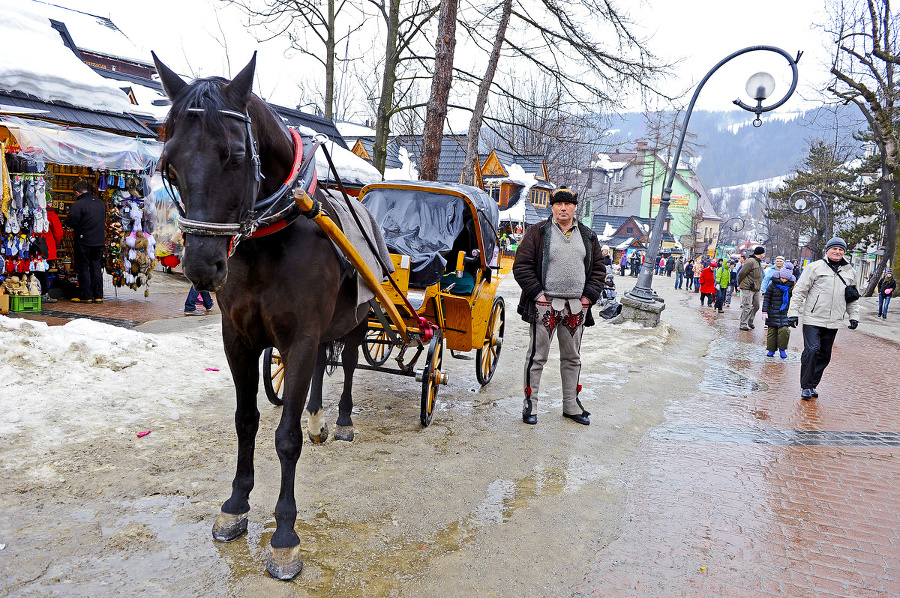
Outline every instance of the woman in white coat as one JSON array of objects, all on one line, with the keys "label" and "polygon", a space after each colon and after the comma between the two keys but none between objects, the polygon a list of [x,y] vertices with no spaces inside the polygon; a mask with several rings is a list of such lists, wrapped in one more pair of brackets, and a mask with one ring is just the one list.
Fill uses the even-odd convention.
[{"label": "woman in white coat", "polygon": [[856,285],[854,269],[843,256],[848,247],[843,239],[835,236],[825,244],[825,257],[812,263],[803,271],[794,288],[788,312],[789,326],[796,327],[802,314],[804,347],[801,357],[801,398],[808,401],[818,396],[817,387],[830,360],[834,341],[839,328],[849,322],[848,328],[852,330],[858,326],[859,308],[857,301],[847,302],[845,298],[845,287]]}]

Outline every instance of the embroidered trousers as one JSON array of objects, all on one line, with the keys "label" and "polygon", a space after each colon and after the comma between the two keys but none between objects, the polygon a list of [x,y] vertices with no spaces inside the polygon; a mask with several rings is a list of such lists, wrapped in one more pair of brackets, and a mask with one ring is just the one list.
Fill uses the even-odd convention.
[{"label": "embroidered trousers", "polygon": [[[524,372],[525,396],[523,412],[536,415],[538,392],[543,370],[548,359],[550,348],[555,335],[558,339],[560,358],[560,369],[563,391],[563,412],[571,415],[580,414],[584,411],[578,398],[581,366],[580,350],[586,309],[582,308],[579,299],[568,300],[556,299],[551,303],[536,303],[537,316],[530,326],[530,335]],[[570,309],[574,304],[576,312]]]}]

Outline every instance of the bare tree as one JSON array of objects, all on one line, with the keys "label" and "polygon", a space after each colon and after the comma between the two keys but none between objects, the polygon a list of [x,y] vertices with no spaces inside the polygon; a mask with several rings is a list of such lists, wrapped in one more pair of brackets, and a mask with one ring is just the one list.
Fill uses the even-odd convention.
[{"label": "bare tree", "polygon": [[458,0],[441,0],[440,11],[431,92],[428,103],[423,139],[423,150],[420,168],[420,179],[437,181],[443,133],[443,127],[447,112],[447,107],[450,91],[456,42],[456,26],[458,7]]},{"label": "bare tree", "polygon": [[895,78],[895,70],[900,62],[898,35],[900,30],[892,12],[889,0],[832,0],[830,32],[835,42],[835,49],[831,69],[834,78],[828,87],[828,91],[845,103],[857,106],[868,123],[881,156],[880,189],[880,202],[884,212],[885,226],[884,240],[885,250],[865,291],[866,296],[871,294],[888,261],[898,264],[898,223],[896,207],[899,198],[896,181],[900,180],[900,132],[897,120],[898,87]]},{"label": "bare tree", "polygon": [[[337,49],[339,43],[347,39],[364,25],[366,19],[360,18],[359,6],[347,0],[269,0],[221,0],[226,3],[238,5],[248,16],[250,24],[259,35],[260,42],[284,36],[290,40],[291,47],[320,63],[325,69],[324,104],[325,118],[333,119]],[[337,37],[337,18],[355,9],[357,13],[346,21],[351,24],[345,37]],[[318,52],[314,45],[323,47],[324,52]],[[318,43],[310,44],[310,37]]]}]

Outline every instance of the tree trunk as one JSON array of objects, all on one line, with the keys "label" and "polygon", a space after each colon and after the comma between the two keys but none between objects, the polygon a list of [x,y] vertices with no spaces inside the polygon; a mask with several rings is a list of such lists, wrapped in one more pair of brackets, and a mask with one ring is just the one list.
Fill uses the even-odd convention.
[{"label": "tree trunk", "polygon": [[335,77],[335,56],[336,48],[335,31],[336,23],[335,0],[328,0],[327,10],[328,26],[327,36],[325,41],[326,57],[326,67],[325,98],[324,115],[326,119],[332,120],[333,116]]},{"label": "tree trunk", "polygon": [[493,48],[482,80],[479,86],[479,90],[473,110],[469,126],[467,138],[467,148],[462,175],[462,183],[469,185],[473,185],[475,181],[475,175],[474,170],[478,161],[478,147],[484,112],[486,107],[489,93],[495,74],[511,13],[512,0],[504,0],[501,18],[495,38]]},{"label": "tree trunk", "polygon": [[421,180],[437,181],[443,135],[443,126],[447,113],[447,107],[453,72],[453,64],[456,41],[456,28],[458,0],[442,0],[441,3],[433,78],[430,97],[428,103],[423,138],[423,148],[419,175]]},{"label": "tree trunk", "polygon": [[390,134],[390,121],[393,111],[393,96],[396,79],[396,69],[399,59],[397,45],[399,26],[399,0],[390,0],[387,26],[384,70],[382,78],[381,94],[376,115],[376,132],[373,149],[373,165],[383,176],[386,166],[387,141]]}]

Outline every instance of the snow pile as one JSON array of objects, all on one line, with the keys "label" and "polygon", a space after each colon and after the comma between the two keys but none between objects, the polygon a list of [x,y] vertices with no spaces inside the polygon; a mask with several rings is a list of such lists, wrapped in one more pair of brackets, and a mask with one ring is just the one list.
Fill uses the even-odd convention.
[{"label": "snow pile", "polygon": [[411,160],[407,149],[402,146],[399,150],[399,158],[401,162],[401,168],[386,168],[385,173],[385,180],[419,180],[419,174],[415,165]]},{"label": "snow pile", "polygon": [[526,202],[531,189],[537,182],[536,178],[531,174],[525,172],[521,165],[516,164],[504,165],[509,176],[503,180],[519,184],[523,187],[520,192],[518,201],[511,208],[499,212],[501,222],[511,221],[512,222],[524,222],[525,218]]},{"label": "snow pile", "polygon": [[37,97],[45,101],[59,101],[90,109],[122,113],[129,110],[131,104],[116,83],[103,78],[86,65],[64,44],[60,35],[51,25],[47,18],[31,11],[31,6],[14,5],[4,0],[0,5],[0,38],[7,49],[0,64],[0,89],[23,92]]},{"label": "snow pile", "polygon": [[5,415],[0,422],[0,437],[6,439],[35,428],[42,430],[38,436],[44,447],[88,439],[110,430],[132,433],[149,430],[163,422],[178,421],[181,412],[216,395],[230,399],[229,408],[233,405],[233,386],[222,346],[220,325],[213,324],[185,333],[169,335],[151,335],[82,319],[52,328],[43,323],[0,316],[0,411]]},{"label": "snow pile", "polygon": [[[352,152],[332,142],[328,142],[322,146],[328,150],[342,183],[353,185],[365,185],[381,181],[382,177],[375,167]],[[316,164],[318,180],[333,180],[333,175],[324,152],[318,151],[316,155]],[[301,126],[296,129],[302,136],[316,136],[316,132],[309,128]]]},{"label": "snow pile", "polygon": [[[625,159],[625,155],[600,153],[596,155],[596,160],[591,161],[590,168],[593,169],[601,169],[605,171],[621,170],[628,166],[630,162]],[[613,160],[613,158],[621,158],[621,161]]]}]

